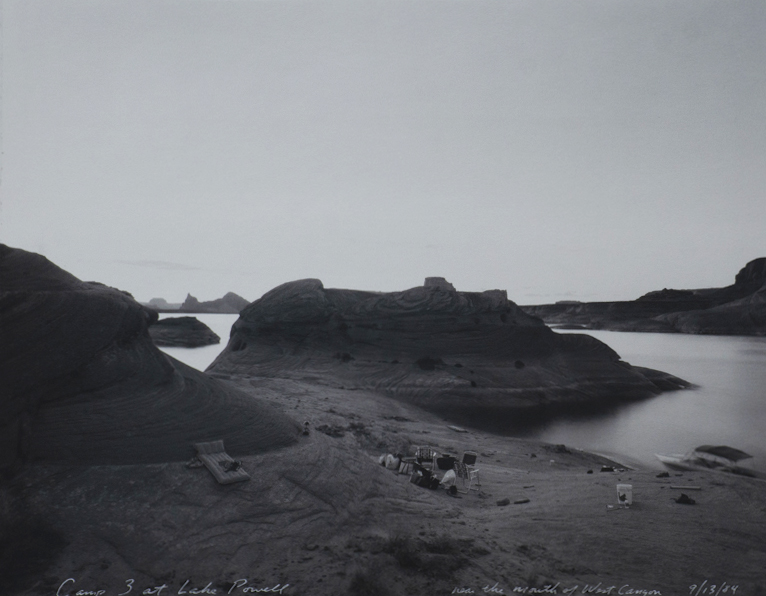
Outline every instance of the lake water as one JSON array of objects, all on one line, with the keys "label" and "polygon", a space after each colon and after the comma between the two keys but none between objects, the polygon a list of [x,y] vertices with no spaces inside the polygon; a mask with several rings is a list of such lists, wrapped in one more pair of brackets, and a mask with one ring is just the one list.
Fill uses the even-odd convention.
[{"label": "lake water", "polygon": [[160,319],[183,316],[193,316],[206,325],[221,338],[221,343],[217,344],[195,348],[165,347],[159,348],[164,352],[186,364],[199,370],[204,371],[215,359],[227,345],[231,328],[238,318],[237,314],[168,314],[160,314]]},{"label": "lake water", "polygon": [[609,345],[627,362],[671,373],[697,385],[695,389],[670,392],[640,402],[629,404],[608,415],[584,419],[555,421],[532,431],[527,436],[554,443],[560,443],[617,457],[620,461],[661,469],[662,465],[654,458],[654,453],[683,453],[701,444],[723,444],[738,448],[754,456],[753,468],[766,471],[766,338],[596,331],[586,332]]},{"label": "lake water", "polygon": [[[596,452],[613,457],[629,465],[662,469],[654,453],[683,453],[701,444],[726,444],[743,450],[755,456],[754,468],[766,471],[766,338],[588,331],[593,336],[609,345],[627,362],[668,372],[698,385],[695,389],[670,392],[639,402],[627,404],[607,414],[575,419],[560,419],[518,434],[526,437]],[[200,314],[195,316],[221,337],[221,344],[199,348],[161,348],[167,353],[191,366],[204,371],[226,345],[231,327],[238,317],[234,315]],[[556,330],[561,333],[580,333],[575,331]]]}]

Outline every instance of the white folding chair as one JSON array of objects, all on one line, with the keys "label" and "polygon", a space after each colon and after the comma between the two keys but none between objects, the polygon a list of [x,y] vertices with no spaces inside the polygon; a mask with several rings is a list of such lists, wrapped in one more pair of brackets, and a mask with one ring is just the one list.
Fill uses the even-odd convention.
[{"label": "white folding chair", "polygon": [[456,478],[456,487],[459,492],[467,493],[471,490],[477,490],[480,485],[479,478],[479,470],[474,468],[472,469],[462,462],[455,462],[454,467]]}]

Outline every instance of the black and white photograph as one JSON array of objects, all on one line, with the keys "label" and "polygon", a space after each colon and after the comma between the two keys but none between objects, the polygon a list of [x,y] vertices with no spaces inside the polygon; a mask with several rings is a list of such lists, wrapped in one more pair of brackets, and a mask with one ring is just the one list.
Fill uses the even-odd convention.
[{"label": "black and white photograph", "polygon": [[766,596],[766,1],[747,0],[0,0],[0,596],[452,596]]}]

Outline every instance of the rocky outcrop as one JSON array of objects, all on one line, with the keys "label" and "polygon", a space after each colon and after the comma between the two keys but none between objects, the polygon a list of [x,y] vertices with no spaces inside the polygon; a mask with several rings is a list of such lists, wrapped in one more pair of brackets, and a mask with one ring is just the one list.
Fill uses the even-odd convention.
[{"label": "rocky outcrop", "polygon": [[442,414],[475,420],[543,413],[643,398],[673,386],[678,389],[688,384],[670,375],[650,374],[632,367],[606,345],[590,336],[556,334],[539,320],[526,314],[500,290],[477,293],[456,291],[444,280],[401,292],[379,293],[325,288],[320,280],[308,279],[280,285],[244,309],[233,328],[229,344],[208,370],[222,373],[309,380],[349,388],[373,389]]},{"label": "rocky outcrop", "polygon": [[183,347],[192,348],[220,343],[220,337],[216,334],[206,325],[194,317],[188,316],[170,317],[159,320],[149,327],[149,333],[155,345],[166,347]]},{"label": "rocky outcrop", "polygon": [[0,326],[3,336],[0,348],[0,468],[16,467],[26,460],[102,464],[149,463],[184,460],[194,454],[193,442],[222,439],[231,453],[250,454],[293,443],[299,429],[294,422],[265,403],[248,396],[163,354],[151,341],[147,328],[158,316],[135,301],[128,294],[102,285],[83,282],[36,254],[0,245]]},{"label": "rocky outcrop", "polygon": [[179,312],[194,313],[239,314],[249,303],[247,300],[230,291],[221,298],[215,300],[202,302],[190,294],[188,294],[186,299],[179,309]]},{"label": "rocky outcrop", "polygon": [[766,257],[749,262],[736,276],[734,284],[726,287],[690,290],[665,289],[648,293],[634,301],[539,305],[522,307],[526,313],[543,319],[546,323],[565,326],[577,325],[583,328],[634,331],[730,335],[766,335]]}]

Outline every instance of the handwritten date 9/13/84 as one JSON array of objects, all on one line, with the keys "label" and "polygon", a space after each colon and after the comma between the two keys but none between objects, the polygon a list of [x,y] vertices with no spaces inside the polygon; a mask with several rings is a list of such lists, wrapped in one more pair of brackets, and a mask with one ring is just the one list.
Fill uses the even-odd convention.
[{"label": "handwritten date 9/13/84", "polygon": [[715,583],[710,583],[707,579],[700,584],[691,584],[689,587],[689,596],[718,596],[724,594],[736,594],[739,587],[737,584],[731,584],[727,582]]}]

